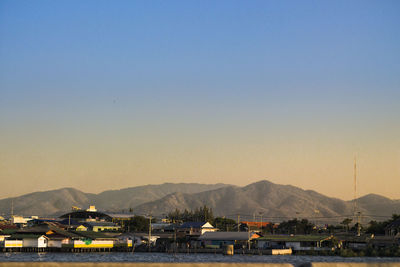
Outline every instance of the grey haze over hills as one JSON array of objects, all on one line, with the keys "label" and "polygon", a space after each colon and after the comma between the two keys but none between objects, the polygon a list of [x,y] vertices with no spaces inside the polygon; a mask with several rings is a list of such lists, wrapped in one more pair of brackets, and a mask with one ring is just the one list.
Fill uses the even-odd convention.
[{"label": "grey haze over hills", "polygon": [[[208,185],[202,184],[175,184],[169,183],[158,185],[151,185],[106,191],[99,194],[88,194],[72,188],[66,188],[50,191],[33,193],[13,198],[14,208],[14,213],[26,215],[35,214],[40,216],[65,213],[73,206],[85,208],[91,204],[96,206],[99,210],[116,211],[132,209],[135,214],[149,214],[161,216],[176,209],[185,209],[192,210],[201,206],[206,205],[212,208],[215,215],[234,218],[240,213],[243,219],[251,219],[255,213],[258,217],[262,213],[265,220],[280,221],[295,217],[330,222],[342,221],[344,216],[351,216],[354,212],[354,202],[328,197],[312,190],[304,190],[295,186],[275,184],[264,180],[241,187],[223,184]],[[369,194],[358,199],[357,204],[359,209],[365,217],[364,222],[373,219],[381,220],[387,219],[379,216],[389,216],[394,213],[400,213],[400,200],[394,200],[374,194]],[[0,200],[0,214],[10,214],[11,198]]]}]

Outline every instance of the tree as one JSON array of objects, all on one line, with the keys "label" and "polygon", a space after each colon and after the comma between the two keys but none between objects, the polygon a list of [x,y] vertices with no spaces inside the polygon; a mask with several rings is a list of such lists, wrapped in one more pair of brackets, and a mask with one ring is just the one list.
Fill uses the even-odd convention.
[{"label": "tree", "polygon": [[237,228],[237,223],[235,220],[226,218],[224,217],[218,217],[214,219],[214,223],[213,221],[215,227],[223,231],[232,231],[236,226]]},{"label": "tree", "polygon": [[345,219],[340,223],[345,226],[346,226],[346,232],[350,231],[349,230],[349,226],[352,221],[352,220],[351,218],[347,218]]},{"label": "tree", "polygon": [[[142,216],[135,215],[133,218],[132,216],[124,228],[129,228],[129,231],[136,232],[148,232],[149,230],[149,218]],[[154,223],[157,221],[154,218],[151,220],[153,224]]]},{"label": "tree", "polygon": [[167,218],[174,223],[182,219],[182,217],[181,212],[177,209],[175,209],[175,211],[168,213]]},{"label": "tree", "polygon": [[331,234],[333,234],[335,229],[335,226],[333,225],[329,225],[326,227],[328,232]]},{"label": "tree", "polygon": [[174,222],[179,221],[187,222],[189,221],[193,221],[202,222],[207,221],[212,223],[214,219],[213,213],[212,209],[204,205],[203,207],[197,208],[193,211],[192,210],[188,211],[186,208],[182,213],[180,210],[176,209],[175,211],[171,212],[167,215],[167,218]]},{"label": "tree", "polygon": [[374,234],[378,235],[383,234],[385,234],[385,229],[388,225],[397,220],[400,219],[400,215],[398,214],[393,214],[391,219],[381,222],[374,221],[370,221],[369,224],[368,228],[366,229],[366,233]]},{"label": "tree", "polygon": [[277,230],[279,233],[286,234],[311,234],[314,228],[314,224],[313,224],[306,219],[302,219],[300,222],[297,218],[291,220],[282,222],[278,227]]},{"label": "tree", "polygon": [[196,219],[196,221],[213,222],[214,218],[213,214],[212,209],[204,205],[204,206],[199,208],[197,214],[195,211],[194,216]]},{"label": "tree", "polygon": [[262,231],[263,233],[274,234],[274,225],[273,223],[269,223],[264,227],[262,227]]}]

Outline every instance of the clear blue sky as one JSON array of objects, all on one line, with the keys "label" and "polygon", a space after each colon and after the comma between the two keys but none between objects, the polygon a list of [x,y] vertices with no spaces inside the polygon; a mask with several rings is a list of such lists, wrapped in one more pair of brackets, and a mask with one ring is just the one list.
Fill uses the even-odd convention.
[{"label": "clear blue sky", "polygon": [[[72,186],[88,192],[164,181],[181,182],[223,182],[241,185],[266,178],[278,183],[289,183],[343,198],[351,198],[351,166],[354,153],[360,156],[361,193],[375,192],[399,199],[400,172],[400,1],[97,1],[3,1],[0,6],[0,179],[13,181],[0,191],[0,197],[44,189]],[[337,192],[332,192],[327,180],[339,179]],[[377,176],[383,181],[381,186],[374,187]]]}]

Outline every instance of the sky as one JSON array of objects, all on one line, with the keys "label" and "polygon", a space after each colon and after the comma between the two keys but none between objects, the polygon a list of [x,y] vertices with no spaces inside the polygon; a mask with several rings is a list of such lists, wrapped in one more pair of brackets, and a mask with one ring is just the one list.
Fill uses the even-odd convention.
[{"label": "sky", "polygon": [[400,200],[400,46],[400,2],[395,0],[279,1],[270,0],[256,1],[151,1],[53,0],[21,1],[2,0],[0,8],[0,198],[65,187],[73,187],[83,191],[97,193],[105,190],[168,182],[228,183],[242,186],[264,179],[280,184],[290,184],[347,200],[353,198],[353,160],[357,157],[358,196],[373,193]]}]

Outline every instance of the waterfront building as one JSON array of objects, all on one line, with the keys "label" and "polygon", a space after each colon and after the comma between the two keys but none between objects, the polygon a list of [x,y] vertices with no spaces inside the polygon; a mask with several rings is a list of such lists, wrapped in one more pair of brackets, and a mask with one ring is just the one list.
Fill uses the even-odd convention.
[{"label": "waterfront building", "polygon": [[31,233],[23,234],[18,233],[16,234],[11,235],[10,240],[22,240],[22,247],[27,248],[46,248],[48,243],[48,237],[44,235],[38,234],[29,234]]},{"label": "waterfront building", "polygon": [[8,239],[8,238],[0,242],[0,247],[9,248],[22,248],[23,246],[23,242],[22,240],[12,239]]},{"label": "waterfront building", "polygon": [[400,219],[397,219],[388,225],[385,229],[385,235],[392,236],[397,236],[395,235],[400,234]]},{"label": "waterfront building", "polygon": [[332,250],[334,247],[333,236],[315,235],[266,235],[268,236],[260,237],[257,241],[257,247],[261,249],[281,249],[290,248],[293,250],[301,251],[302,250]]},{"label": "waterfront building", "polygon": [[85,230],[95,231],[93,232],[106,231],[117,231],[121,230],[121,227],[112,222],[108,222],[102,221],[104,222],[87,222],[82,225],[88,228]]},{"label": "waterfront building", "polygon": [[11,223],[17,225],[21,227],[26,226],[27,226],[28,222],[35,219],[38,219],[38,216],[25,217],[21,216],[12,216],[11,221]]},{"label": "waterfront building", "polygon": [[255,239],[260,238],[259,234],[252,232],[206,232],[198,238],[202,246],[207,247],[219,248],[225,245],[235,245],[236,247],[240,247],[247,246],[248,242],[250,242]]},{"label": "waterfront building", "polygon": [[79,210],[75,211],[68,213],[65,214],[59,217],[62,219],[69,219],[77,221],[112,221],[112,217],[104,213],[100,212],[99,212]]},{"label": "waterfront building", "polygon": [[217,228],[216,228],[208,222],[186,222],[177,228],[177,235],[180,237],[186,237],[184,236],[192,237],[197,237],[204,234],[206,232],[214,232],[218,230]]}]

